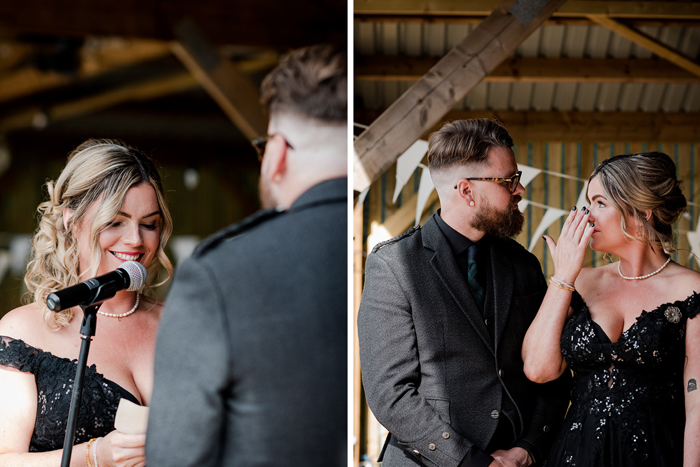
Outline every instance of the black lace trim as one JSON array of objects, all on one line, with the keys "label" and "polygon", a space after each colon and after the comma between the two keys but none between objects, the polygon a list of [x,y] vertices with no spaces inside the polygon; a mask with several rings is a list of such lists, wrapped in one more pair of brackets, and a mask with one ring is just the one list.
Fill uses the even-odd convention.
[{"label": "black lace trim", "polygon": [[[37,386],[38,399],[35,426],[30,445],[30,452],[39,452],[50,451],[62,448],[73,389],[77,361],[59,357],[28,345],[21,340],[0,336],[0,365],[9,367],[34,374]],[[107,379],[96,371],[96,365],[91,365],[86,371],[76,432],[75,445],[95,437],[104,436],[114,430],[114,420],[120,398],[125,398],[139,405],[137,398],[116,383]]]}]

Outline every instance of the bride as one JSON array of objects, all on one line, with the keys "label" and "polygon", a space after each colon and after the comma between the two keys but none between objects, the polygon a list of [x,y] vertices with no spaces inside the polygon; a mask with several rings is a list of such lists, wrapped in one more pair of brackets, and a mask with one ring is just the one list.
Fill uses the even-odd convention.
[{"label": "bride", "polygon": [[[545,237],[556,267],[541,308],[526,335],[522,351],[526,375],[534,382],[545,383],[570,370],[574,373],[571,406],[549,455],[547,466],[700,466],[700,392],[696,389],[700,374],[700,321],[694,318],[700,311],[700,274],[673,262],[673,225],[687,207],[673,161],[665,154],[652,152],[613,157],[600,164],[590,177],[587,196],[591,204],[590,209],[573,209],[565,222],[558,242]],[[592,249],[619,257],[619,261],[594,269],[581,267],[589,240]]]}]

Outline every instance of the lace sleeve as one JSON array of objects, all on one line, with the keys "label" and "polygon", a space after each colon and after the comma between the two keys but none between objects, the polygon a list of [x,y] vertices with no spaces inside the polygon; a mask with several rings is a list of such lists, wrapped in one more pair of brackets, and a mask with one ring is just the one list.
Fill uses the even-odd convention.
[{"label": "lace sleeve", "polygon": [[0,365],[13,368],[25,372],[34,372],[37,359],[39,356],[39,350],[28,345],[21,340],[15,339],[5,336],[0,336]]}]

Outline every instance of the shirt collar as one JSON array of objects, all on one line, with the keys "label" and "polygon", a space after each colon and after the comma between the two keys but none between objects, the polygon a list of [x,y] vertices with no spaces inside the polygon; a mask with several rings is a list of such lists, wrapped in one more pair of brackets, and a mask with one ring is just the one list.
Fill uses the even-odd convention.
[{"label": "shirt collar", "polygon": [[[439,228],[445,236],[448,243],[454,255],[458,256],[465,252],[475,243],[448,225],[445,221],[441,219],[440,214],[441,210],[439,208],[435,217]],[[477,243],[482,247],[486,244],[487,234]]]}]

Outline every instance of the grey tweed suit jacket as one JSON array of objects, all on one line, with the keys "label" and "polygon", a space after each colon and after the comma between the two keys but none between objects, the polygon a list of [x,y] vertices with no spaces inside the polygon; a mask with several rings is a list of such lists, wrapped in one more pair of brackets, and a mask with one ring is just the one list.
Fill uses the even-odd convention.
[{"label": "grey tweed suit jacket", "polygon": [[474,446],[485,449],[496,430],[504,396],[510,399],[517,410],[521,429],[516,438],[534,445],[536,458],[541,458],[550,442],[550,434],[563,418],[569,395],[563,379],[543,386],[529,381],[524,374],[521,349],[525,333],[538,310],[546,290],[546,285],[538,260],[514,240],[490,239],[491,273],[488,278],[485,306],[494,310],[494,339],[490,337],[488,329],[445,238],[433,217],[424,225],[376,247],[367,259],[365,284],[358,319],[362,376],[368,404],[380,423],[390,431],[391,437],[383,458],[385,467],[422,465],[457,466]]},{"label": "grey tweed suit jacket", "polygon": [[156,348],[154,389],[147,436],[146,454],[149,467],[260,466],[347,466],[347,178],[324,181],[301,195],[287,212],[264,211],[203,241],[194,255],[179,266],[166,302]]}]

